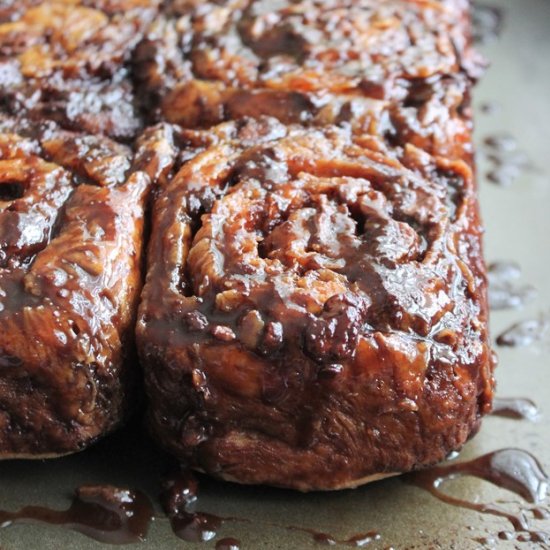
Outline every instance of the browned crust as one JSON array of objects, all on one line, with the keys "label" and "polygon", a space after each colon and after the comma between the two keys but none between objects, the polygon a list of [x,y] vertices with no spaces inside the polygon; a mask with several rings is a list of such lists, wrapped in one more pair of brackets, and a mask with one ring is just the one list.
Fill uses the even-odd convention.
[{"label": "browned crust", "polygon": [[143,211],[150,180],[144,173],[130,170],[131,154],[128,149],[104,138],[66,132],[51,125],[45,129],[10,119],[1,119],[0,124],[0,183],[7,191],[0,202],[0,235],[3,253],[0,266],[0,458],[51,457],[78,451],[122,424],[137,402],[138,371],[136,365],[133,330],[141,283],[141,254],[143,242]]},{"label": "browned crust", "polygon": [[[137,332],[150,402],[150,426],[157,440],[172,453],[215,476],[307,490],[345,486],[372,475],[413,469],[437,462],[465,443],[490,405],[493,384],[492,361],[486,325],[486,285],[480,245],[481,233],[473,175],[467,162],[430,156],[410,145],[400,154],[376,139],[332,126],[319,129],[282,125],[272,119],[244,120],[201,132],[162,126],[144,138],[158,154],[162,185],[154,207],[147,275]],[[187,162],[176,164],[180,147]]]}]

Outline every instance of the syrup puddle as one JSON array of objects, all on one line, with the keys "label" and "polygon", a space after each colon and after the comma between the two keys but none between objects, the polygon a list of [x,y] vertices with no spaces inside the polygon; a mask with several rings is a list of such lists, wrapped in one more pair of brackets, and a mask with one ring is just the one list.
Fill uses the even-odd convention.
[{"label": "syrup puddle", "polygon": [[[431,493],[435,497],[445,503],[482,513],[505,518],[510,522],[515,532],[516,540],[530,541],[550,540],[550,533],[530,529],[528,512],[536,519],[540,519],[550,512],[540,504],[547,498],[550,480],[535,457],[525,450],[510,448],[496,451],[466,462],[449,464],[410,474],[404,477],[405,481]],[[513,492],[528,502],[537,506],[521,510],[517,513],[510,512],[494,503],[476,503],[454,497],[440,490],[441,486],[446,482],[461,476],[473,476]]]},{"label": "syrup puddle", "polygon": [[525,152],[519,150],[515,138],[507,134],[494,134],[485,138],[482,152],[492,167],[485,175],[489,181],[501,187],[510,187],[525,171],[532,171],[534,167]]},{"label": "syrup puddle", "polygon": [[367,532],[354,535],[346,539],[338,539],[329,534],[297,526],[288,526],[284,529],[291,531],[295,531],[308,534],[312,537],[313,542],[322,545],[334,546],[336,545],[354,547],[363,547],[373,542],[381,540],[381,535],[377,532],[373,530]]},{"label": "syrup puddle", "polygon": [[538,421],[540,417],[540,413],[538,407],[532,400],[525,398],[497,398],[494,399],[493,407],[491,415],[521,420],[526,420],[532,422]]},{"label": "syrup puddle", "polygon": [[219,540],[215,546],[215,550],[240,550],[241,542],[237,539],[231,537],[227,537]]},{"label": "syrup puddle", "polygon": [[546,339],[550,336],[550,315],[546,314],[542,314],[536,319],[529,319],[515,324],[500,334],[497,338],[496,342],[498,346],[519,347],[526,347]]},{"label": "syrup puddle", "polygon": [[54,525],[79,532],[98,541],[113,544],[126,544],[145,541],[153,516],[153,507],[148,497],[143,493],[106,485],[84,485],[76,490],[70,507],[66,510],[62,511],[36,506],[27,506],[16,512],[0,511],[0,527],[7,527],[14,524],[45,524]]},{"label": "syrup puddle", "polygon": [[223,522],[238,518],[224,518],[211,514],[195,511],[198,498],[199,482],[191,471],[184,469],[167,478],[164,483],[164,490],[161,496],[161,503],[170,521],[173,532],[177,537],[188,542],[204,542],[214,539]]},{"label": "syrup puddle", "polygon": [[[550,510],[544,504],[550,481],[537,459],[528,452],[518,449],[502,449],[467,462],[447,464],[404,476],[405,481],[426,490],[445,503],[507,519],[513,527],[513,531],[499,531],[498,539],[549,544],[550,533],[530,528],[530,520],[550,519]],[[4,527],[19,523],[44,523],[78,531],[98,541],[113,544],[126,544],[145,541],[153,516],[153,507],[147,496],[140,492],[106,485],[84,485],[77,489],[69,510],[60,511],[42,507],[28,506],[17,512],[0,511],[0,525]],[[195,510],[198,499],[199,482],[191,471],[183,469],[165,481],[162,502],[175,535],[188,542],[205,542],[214,539],[224,522],[251,522],[245,519],[230,517],[224,518]],[[513,492],[535,506],[525,507],[517,513],[511,513],[502,507],[503,502],[486,504],[471,502],[444,493],[440,488],[445,482],[461,476],[474,476]],[[286,526],[269,522],[261,522],[266,526],[281,528],[291,531],[308,534],[313,542],[321,545],[363,547],[380,540],[380,534],[373,530],[343,539],[339,539],[329,534],[298,526]],[[527,399],[504,399],[496,406],[506,410],[520,410],[519,414],[528,417],[534,415],[537,407]],[[239,550],[241,543],[236,538],[226,537],[216,542],[215,550]]]},{"label": "syrup puddle", "polygon": [[488,267],[489,295],[490,309],[497,310],[522,307],[527,303],[533,300],[537,294],[536,289],[531,285],[517,285],[518,280],[521,276],[521,269],[516,263],[507,261],[492,262]]},{"label": "syrup puddle", "polygon": [[478,44],[486,44],[495,40],[500,36],[502,31],[504,18],[504,10],[499,7],[479,2],[473,3],[472,18],[472,26],[473,24],[472,35],[473,41]]},{"label": "syrup puddle", "polygon": [[[164,483],[164,490],[161,496],[162,505],[170,521],[173,532],[178,537],[188,542],[205,542],[213,540],[224,523],[229,522],[236,522],[251,523],[248,519],[232,517],[222,517],[207,513],[196,511],[198,497],[199,481],[191,470],[183,468],[181,470],[167,477]],[[353,547],[366,547],[369,543],[381,540],[381,535],[373,530],[357,534],[345,539],[339,539],[329,534],[294,525],[289,526],[270,522],[260,522],[264,526],[278,528],[309,535],[314,543],[322,545],[339,545]],[[239,550],[240,542],[236,539],[229,537],[217,541],[216,550]]]}]

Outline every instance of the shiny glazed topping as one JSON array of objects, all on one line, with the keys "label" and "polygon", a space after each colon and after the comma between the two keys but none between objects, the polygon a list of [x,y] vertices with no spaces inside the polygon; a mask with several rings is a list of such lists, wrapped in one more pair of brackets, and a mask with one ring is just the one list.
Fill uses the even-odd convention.
[{"label": "shiny glazed topping", "polygon": [[143,204],[150,179],[143,173],[130,171],[131,151],[105,138],[66,132],[51,124],[37,126],[1,117],[0,122],[0,364],[2,372],[0,398],[0,451],[4,457],[66,453],[77,450],[120,423],[130,405],[128,400],[135,381],[135,374],[128,364],[136,303],[141,285],[140,274]]},{"label": "shiny glazed topping", "polygon": [[442,2],[403,0],[308,0],[199,2],[182,0],[171,3],[153,24],[136,50],[134,66],[144,104],[158,106],[156,117],[188,127],[206,126],[247,116],[271,115],[286,123],[317,124],[350,124],[359,132],[373,133],[396,145],[410,142],[431,152],[444,152],[457,157],[471,154],[469,120],[463,116],[469,109],[469,78],[478,75],[479,64],[467,41],[468,1],[446,0]]},{"label": "shiny glazed topping", "polygon": [[333,127],[318,130],[283,126],[272,118],[228,123],[208,132],[193,132],[162,125],[144,137],[138,157],[154,158],[162,186],[154,208],[147,281],[137,330],[150,398],[153,433],[173,452],[214,474],[249,482],[279,484],[304,489],[326,483],[330,488],[374,473],[399,471],[439,460],[466,440],[489,405],[492,390],[491,359],[487,341],[484,273],[479,245],[479,227],[471,170],[464,162],[433,158],[410,145],[400,160],[376,139]]},{"label": "shiny glazed topping", "polygon": [[[156,183],[148,279],[138,330],[151,404],[150,422],[157,437],[181,458],[221,477],[307,489],[357,485],[369,476],[408,470],[435,462],[462,445],[477,428],[481,414],[489,410],[492,391],[492,356],[487,342],[485,272],[471,162],[469,88],[482,66],[470,47],[468,0],[249,0],[148,2],[144,0],[32,0],[4,4],[0,12],[0,108],[41,123],[40,131],[8,121],[0,197],[1,295],[0,359],[7,374],[0,433],[18,453],[72,450],[116,425],[123,416],[134,309],[138,292],[144,194],[150,181]],[[141,123],[134,96],[149,121],[169,121],[147,129],[135,143],[136,155],[98,135],[132,141]],[[44,120],[94,133],[94,137],[65,133]],[[20,415],[12,410],[22,394],[27,398]],[[36,335],[36,345],[25,348],[24,336]],[[32,426],[41,426],[41,436],[32,438]]]},{"label": "shiny glazed topping", "polygon": [[35,0],[20,0],[0,9],[0,105],[14,115],[22,114],[40,120],[53,120],[70,129],[106,134],[115,138],[127,139],[133,137],[141,125],[139,114],[134,104],[134,93],[129,74],[128,62],[133,49],[155,13],[157,0],[48,0],[39,2]]}]

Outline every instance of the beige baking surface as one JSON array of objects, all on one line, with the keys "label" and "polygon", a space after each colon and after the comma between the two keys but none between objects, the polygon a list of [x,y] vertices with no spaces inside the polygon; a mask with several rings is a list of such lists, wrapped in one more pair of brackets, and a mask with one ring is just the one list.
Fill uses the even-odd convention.
[{"label": "beige baking surface", "polygon": [[[487,0],[506,9],[506,25],[501,40],[483,49],[494,65],[475,93],[476,105],[489,99],[498,101],[501,110],[491,115],[477,113],[477,142],[488,134],[509,131],[517,138],[521,149],[527,152],[537,169],[521,176],[510,188],[504,189],[489,183],[482,177],[486,169],[482,161],[479,168],[482,207],[487,229],[486,248],[488,260],[511,259],[518,261],[524,270],[524,280],[535,285],[539,291],[538,299],[522,311],[496,312],[492,326],[494,335],[513,322],[550,309],[550,98],[550,0]],[[443,504],[422,490],[406,484],[399,478],[392,478],[355,490],[307,495],[263,488],[243,487],[212,481],[202,482],[201,508],[221,515],[248,518],[250,523],[227,524],[219,534],[241,539],[243,549],[298,549],[315,547],[309,535],[274,526],[295,525],[327,532],[341,539],[374,529],[383,536],[379,542],[369,544],[367,548],[481,548],[476,539],[509,527],[506,521]],[[147,441],[137,442],[128,435],[116,437],[80,455],[51,461],[30,463],[13,461],[0,463],[0,508],[13,510],[32,503],[66,508],[73,488],[82,483],[108,482],[143,489],[156,498],[160,457]],[[459,460],[467,459],[503,447],[519,447],[532,451],[550,471],[550,363],[547,350],[501,349],[498,376],[500,396],[528,396],[541,406],[543,418],[536,424],[493,417],[487,418],[479,435],[467,446]],[[0,530],[1,550],[97,549],[106,547],[79,534],[49,527],[22,525]],[[467,478],[449,483],[446,490],[456,496],[483,502],[491,502],[498,498],[514,500],[515,496],[476,479]],[[198,545],[187,544],[171,535],[166,519],[158,519],[152,527],[148,541],[134,547],[143,549],[214,548],[214,541]],[[550,532],[550,521],[538,522],[538,527]],[[498,548],[515,548],[512,543],[502,544]],[[537,546],[523,543],[518,548],[533,548]]]}]

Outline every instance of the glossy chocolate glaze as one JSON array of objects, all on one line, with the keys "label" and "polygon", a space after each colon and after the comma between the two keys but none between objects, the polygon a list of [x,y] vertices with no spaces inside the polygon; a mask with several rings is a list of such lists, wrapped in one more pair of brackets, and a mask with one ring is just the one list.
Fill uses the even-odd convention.
[{"label": "glossy chocolate glaze", "polygon": [[188,542],[205,542],[211,540],[217,536],[217,532],[226,519],[207,513],[196,511],[199,484],[197,478],[189,469],[183,469],[165,478],[161,501],[165,512],[170,520],[172,530],[176,536]]},{"label": "glossy chocolate glaze", "polygon": [[129,62],[133,49],[155,14],[159,2],[155,0],[48,0],[44,1],[20,0],[0,9],[0,107],[15,115],[24,115],[40,121],[53,119],[66,128],[104,134],[120,139],[131,139],[141,127],[141,118],[134,100],[134,92],[129,72]]},{"label": "glossy chocolate glaze", "polygon": [[[548,505],[548,491],[550,480],[537,458],[524,450],[504,448],[464,462],[454,462],[406,475],[401,479],[429,492],[445,503],[482,513],[504,518],[512,523],[513,531],[504,530],[472,539],[483,544],[496,544],[496,539],[523,542],[548,542],[550,534],[537,528],[537,520],[550,519],[550,509]],[[198,511],[199,480],[192,472],[183,467],[166,478],[162,498],[164,508],[171,521],[175,534],[189,542],[200,542],[214,539],[222,523],[236,521],[250,523],[257,529],[263,525],[282,528],[292,532],[307,534],[316,545],[362,547],[381,540],[382,536],[375,529],[343,538],[338,538],[331,534],[298,525],[281,525],[269,522],[253,523],[243,518],[220,517]],[[473,476],[514,493],[527,503],[513,503],[501,500],[490,504],[469,501],[451,496],[451,492],[443,491],[443,485],[460,476]],[[228,549],[239,548],[239,541],[231,537],[218,540],[216,549]],[[514,504],[515,510],[510,509],[510,504]]]},{"label": "glossy chocolate glaze", "polygon": [[161,125],[141,141],[137,160],[145,157],[163,185],[154,207],[147,280],[138,325],[138,341],[151,403],[150,418],[152,432],[169,451],[212,474],[249,483],[267,483],[303,489],[340,486],[374,473],[402,471],[440,460],[463,443],[478,426],[480,415],[489,410],[492,391],[492,358],[486,332],[486,291],[474,184],[469,166],[461,161],[444,161],[410,146],[400,159],[375,138],[355,135],[348,129],[287,127],[272,119],[247,120],[199,133]]},{"label": "glossy chocolate glaze", "polygon": [[[224,522],[241,522],[253,524],[245,518],[221,517],[203,512],[197,511],[198,503],[199,481],[192,471],[182,466],[181,468],[165,478],[161,498],[162,505],[171,523],[172,530],[176,536],[188,542],[206,542],[216,538],[218,531]],[[362,547],[370,543],[381,539],[381,535],[373,530],[363,533],[358,533],[344,539],[339,539],[331,535],[301,526],[293,525],[281,525],[265,521],[264,525],[281,528],[291,532],[305,533],[310,536],[313,542],[320,545],[341,545],[355,547]],[[241,542],[229,536],[216,542],[215,550],[239,550]]]},{"label": "glossy chocolate glaze", "polygon": [[74,530],[98,541],[111,544],[127,544],[145,541],[153,515],[153,507],[148,497],[139,491],[133,491],[106,485],[88,485],[77,488],[70,508],[64,511],[60,511],[38,506],[28,506],[17,512],[0,511],[0,526],[4,528],[14,524],[22,524],[35,523],[52,525]]},{"label": "glossy chocolate glaze", "polygon": [[480,74],[482,64],[469,45],[468,1],[462,0],[431,2],[359,0],[301,1],[232,0],[225,3],[180,1],[172,3],[153,24],[136,50],[134,66],[144,104],[157,106],[152,118],[180,124],[186,127],[206,127],[247,116],[270,115],[286,123],[351,125],[359,133],[372,133],[394,145],[411,143],[430,152],[458,158],[470,155],[469,83]]},{"label": "glossy chocolate glaze", "polygon": [[[466,462],[437,466],[425,471],[416,472],[403,478],[408,482],[430,492],[434,496],[445,503],[476,511],[480,513],[493,515],[507,519],[513,527],[516,534],[516,540],[536,542],[542,540],[548,540],[550,534],[532,529],[526,514],[529,510],[536,520],[545,517],[549,510],[539,505],[547,501],[550,479],[537,459],[526,451],[519,449],[501,449]],[[474,476],[489,482],[501,488],[513,492],[524,500],[537,506],[511,513],[502,505],[473,502],[454,497],[439,489],[445,482],[460,476]]]},{"label": "glossy chocolate glaze", "polygon": [[144,203],[149,180],[146,174],[129,170],[132,159],[130,150],[105,138],[63,131],[52,124],[36,125],[1,117],[0,125],[0,245],[0,457],[54,455],[79,450],[121,423],[136,397],[134,389],[137,379],[133,349],[133,328],[136,304],[141,287],[141,259]]},{"label": "glossy chocolate glaze", "polygon": [[[47,125],[37,133],[16,128],[6,142],[9,167],[2,184],[2,267],[0,316],[7,322],[0,358],[11,386],[5,396],[7,417],[0,430],[16,453],[68,452],[117,425],[126,407],[126,345],[139,285],[139,249],[143,200],[150,179],[158,183],[147,289],[138,330],[152,404],[151,425],[164,446],[210,473],[243,482],[268,483],[306,490],[359,484],[371,475],[407,470],[440,460],[477,430],[481,415],[489,410],[493,387],[492,358],[486,331],[486,285],[471,159],[469,91],[482,66],[470,47],[467,0],[376,2],[372,0],[289,1],[166,2],[148,30],[159,4],[142,0],[27,1],[3,6],[0,12],[1,109],[121,139],[132,139],[141,124],[129,71],[131,66],[142,106],[154,119],[213,129],[201,132],[165,125],[148,129],[136,144],[137,157],[105,140],[64,133]],[[187,540],[209,540],[222,519],[189,511],[186,499],[170,515],[175,532]],[[25,357],[22,336],[32,333],[55,370],[32,364],[35,348]],[[22,419],[10,410],[19,395],[31,396]],[[368,532],[343,542],[359,545],[377,534]],[[38,438],[31,428],[46,425]]]}]

